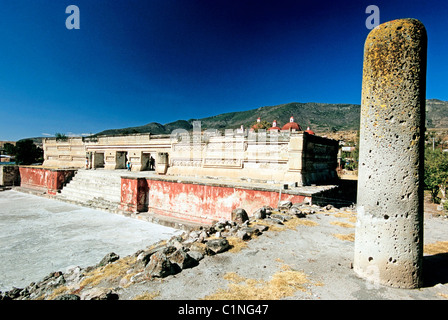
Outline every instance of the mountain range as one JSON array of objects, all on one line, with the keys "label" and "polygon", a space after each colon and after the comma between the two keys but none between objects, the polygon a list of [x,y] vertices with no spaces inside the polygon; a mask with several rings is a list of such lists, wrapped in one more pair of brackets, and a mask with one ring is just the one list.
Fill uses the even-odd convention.
[{"label": "mountain range", "polygon": [[[240,128],[241,125],[247,128],[253,125],[256,121],[258,117],[270,123],[276,119],[279,127],[288,122],[292,115],[295,122],[299,123],[304,131],[308,126],[314,131],[319,133],[341,131],[358,130],[360,121],[360,105],[356,104],[338,104],[316,103],[313,102],[303,103],[292,102],[273,106],[266,106],[251,110],[225,113],[209,117],[199,119],[179,120],[164,124],[153,122],[140,126],[104,130],[94,135],[114,135],[138,133],[165,134],[169,134],[175,129],[179,129],[192,130],[194,121],[201,121],[201,130],[210,129],[217,129],[219,130]],[[426,102],[426,120],[427,128],[448,128],[448,101],[443,101],[436,99],[428,99]]]}]

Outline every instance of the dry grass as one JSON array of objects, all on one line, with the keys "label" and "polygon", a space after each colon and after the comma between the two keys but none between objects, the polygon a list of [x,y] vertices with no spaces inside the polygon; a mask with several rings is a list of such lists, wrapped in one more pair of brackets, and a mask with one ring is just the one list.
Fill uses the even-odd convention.
[{"label": "dry grass", "polygon": [[160,295],[160,291],[155,291],[157,292],[146,292],[142,294],[135,296],[133,300],[153,300]]},{"label": "dry grass", "polygon": [[267,230],[272,231],[281,231],[285,230],[285,227],[281,225],[277,224],[273,224],[266,222],[262,220],[255,220],[254,223],[250,223],[249,225],[250,227],[254,225],[260,225],[267,226],[270,228]]},{"label": "dry grass", "polygon": [[352,228],[356,227],[352,224],[344,222],[336,221],[332,221],[334,222],[330,222],[330,224],[340,226],[346,228]]},{"label": "dry grass", "polygon": [[294,217],[289,220],[284,222],[283,225],[279,224],[271,224],[262,220],[257,220],[253,223],[250,224],[251,226],[256,225],[264,225],[269,227],[269,231],[284,231],[289,229],[293,230],[297,228],[297,226],[301,225],[306,226],[317,226],[318,224],[317,222],[301,218]]},{"label": "dry grass", "polygon": [[305,285],[310,283],[306,275],[302,272],[292,270],[289,266],[283,265],[282,268],[283,270],[273,274],[270,281],[251,279],[244,278],[234,272],[228,273],[224,276],[225,279],[231,282],[227,289],[219,289],[216,293],[206,296],[203,300],[277,300],[288,296],[292,296],[297,290],[306,291]]},{"label": "dry grass", "polygon": [[[248,241],[246,241],[234,236],[229,236],[231,237],[226,237],[227,241],[229,242],[230,248],[227,252],[231,252],[235,253],[240,251],[248,245]],[[209,237],[207,237],[207,240],[219,239],[221,237],[215,236],[217,235],[213,235]],[[197,245],[204,247],[202,248],[206,248],[206,246],[207,245],[198,243]],[[257,237],[254,235],[252,235],[252,239],[253,238]]]},{"label": "dry grass", "polygon": [[284,223],[284,225],[289,229],[296,229],[296,227],[300,225],[309,226],[314,227],[312,226],[317,226],[318,224],[317,222],[301,218],[297,218],[295,217]]},{"label": "dry grass", "polygon": [[336,213],[332,216],[339,218],[344,218],[348,219],[348,221],[352,223],[356,223],[357,219],[357,217],[355,213],[341,212],[337,212],[339,213]]},{"label": "dry grass", "polygon": [[[248,225],[250,227],[257,225],[263,225],[269,227],[268,231],[284,231],[290,229],[296,229],[296,227],[300,225],[311,226],[317,226],[319,223],[305,219],[301,219],[294,216],[291,220],[285,221],[283,225],[277,224],[271,224],[262,220],[256,220]],[[245,241],[237,237],[227,237],[227,241],[228,240],[231,247],[229,252],[239,252],[248,245],[248,241]],[[218,238],[214,235],[207,238],[208,240]],[[257,237],[255,234],[250,237],[253,239]]]},{"label": "dry grass", "polygon": [[351,234],[333,234],[333,236],[341,240],[354,242],[355,238],[355,234],[353,233],[349,233]]},{"label": "dry grass", "polygon": [[62,294],[69,293],[69,288],[68,288],[65,286],[61,286],[53,290],[53,291],[49,296],[44,299],[47,300],[53,300],[58,296]]},{"label": "dry grass", "polygon": [[235,272],[227,272],[223,277],[224,279],[229,281],[233,283],[238,283],[242,282],[246,280],[247,279],[239,275]]},{"label": "dry grass", "polygon": [[231,247],[228,251],[231,252],[235,253],[240,251],[248,245],[248,242],[241,239],[237,237],[228,237],[227,239]]},{"label": "dry grass", "polygon": [[430,244],[424,245],[424,253],[429,255],[433,255],[443,253],[448,253],[448,241],[441,241]]},{"label": "dry grass", "polygon": [[132,268],[132,266],[136,261],[136,257],[129,256],[120,259],[103,267],[97,268],[89,272],[79,286],[83,287],[92,286],[92,287],[97,286],[104,281],[119,281],[122,277],[130,278],[134,274],[128,274],[127,271]]}]

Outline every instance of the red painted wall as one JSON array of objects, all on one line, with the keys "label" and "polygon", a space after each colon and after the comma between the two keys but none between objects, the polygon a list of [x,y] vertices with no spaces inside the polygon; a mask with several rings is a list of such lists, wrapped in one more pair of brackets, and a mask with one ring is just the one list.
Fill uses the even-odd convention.
[{"label": "red painted wall", "polygon": [[[234,208],[244,208],[250,217],[257,209],[265,205],[277,207],[279,199],[279,193],[271,191],[263,191],[222,186],[152,180],[148,179],[144,184],[141,179],[122,178],[122,189],[121,208],[125,211],[132,212],[148,210],[150,212],[194,222],[209,224],[221,219],[231,220],[231,213]],[[305,196],[297,195],[293,195],[282,193],[281,200],[289,200],[295,203],[305,201]]]},{"label": "red painted wall", "polygon": [[148,184],[146,178],[133,178],[121,177],[121,200],[120,209],[129,212],[138,212],[147,211],[146,202],[148,190]]},{"label": "red painted wall", "polygon": [[52,195],[56,194],[58,190],[61,190],[65,182],[73,176],[76,170],[69,170],[51,169],[35,167],[19,167],[20,176],[21,182],[21,186],[29,188],[46,188],[48,194]]}]

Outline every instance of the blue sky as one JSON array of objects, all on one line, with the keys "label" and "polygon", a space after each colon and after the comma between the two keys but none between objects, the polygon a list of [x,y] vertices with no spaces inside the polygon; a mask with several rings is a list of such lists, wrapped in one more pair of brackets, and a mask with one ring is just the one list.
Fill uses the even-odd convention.
[{"label": "blue sky", "polygon": [[[218,114],[292,102],[352,103],[360,104],[364,41],[370,30],[366,28],[366,6],[373,4],[380,8],[380,23],[400,18],[417,18],[423,22],[428,32],[427,98],[448,99],[447,80],[448,27],[448,2],[443,0],[411,1],[359,1],[168,0],[23,0],[7,1],[0,1],[0,38],[2,42],[0,53],[0,109],[1,113],[0,140],[11,140],[62,133],[79,135],[98,132],[107,129],[142,125],[151,122],[167,123],[180,119],[201,118]],[[69,15],[65,11],[68,5],[77,5],[80,11],[80,29],[67,30],[65,23]]]}]

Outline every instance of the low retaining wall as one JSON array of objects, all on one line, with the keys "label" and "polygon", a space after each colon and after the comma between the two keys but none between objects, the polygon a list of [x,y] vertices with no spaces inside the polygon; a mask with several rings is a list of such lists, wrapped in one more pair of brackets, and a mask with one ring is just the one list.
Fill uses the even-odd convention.
[{"label": "low retaining wall", "polygon": [[[157,177],[121,176],[121,194],[119,210],[126,214],[142,213],[147,212],[188,222],[204,224],[211,224],[222,219],[232,220],[232,211],[237,208],[244,208],[250,217],[257,210],[263,206],[277,207],[279,200],[288,200],[294,203],[312,202],[314,196],[321,193],[318,191],[308,192],[293,190],[281,190],[268,186],[246,185],[193,180],[179,180],[175,178]],[[56,169],[37,166],[20,166],[21,187],[43,192],[51,197],[57,194],[74,175],[77,169]]]},{"label": "low retaining wall", "polygon": [[147,212],[158,214],[191,222],[195,222],[203,224],[210,224],[221,219],[231,220],[232,209],[244,208],[250,215],[264,205],[276,207],[279,200],[288,200],[298,203],[311,200],[310,196],[275,191],[263,190],[256,188],[246,188],[208,183],[202,183],[183,181],[168,181],[161,179],[153,179],[129,177],[122,177],[121,200],[121,209],[125,212]]},{"label": "low retaining wall", "polygon": [[76,169],[55,169],[33,166],[20,166],[19,169],[21,182],[20,186],[25,188],[34,189],[46,189],[46,193],[50,195],[54,195],[63,188],[64,184],[68,181],[75,175]]},{"label": "low retaining wall", "polygon": [[148,183],[146,178],[137,178],[121,177],[121,200],[120,209],[126,212],[141,212],[147,210],[147,203]]}]

